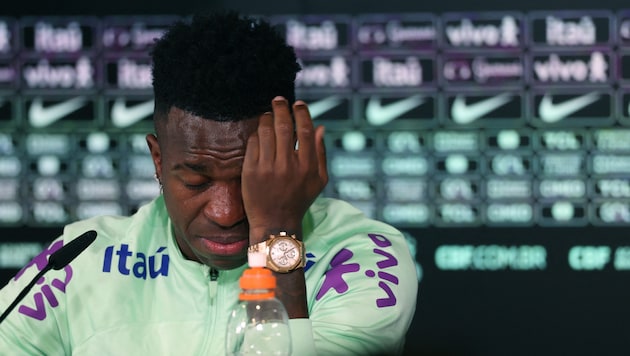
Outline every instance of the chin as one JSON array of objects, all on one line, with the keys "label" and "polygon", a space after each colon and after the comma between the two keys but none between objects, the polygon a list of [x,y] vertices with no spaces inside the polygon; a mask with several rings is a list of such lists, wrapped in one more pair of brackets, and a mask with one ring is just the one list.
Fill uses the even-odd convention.
[{"label": "chin", "polygon": [[224,259],[219,259],[213,258],[215,259],[207,260],[205,264],[210,267],[219,270],[228,270],[237,268],[241,266],[247,262],[247,258],[231,259],[228,260]]},{"label": "chin", "polygon": [[195,250],[195,254],[199,262],[208,266],[220,270],[227,270],[237,268],[241,266],[247,262],[247,256],[246,251],[237,254],[229,255],[219,255],[211,253],[207,251],[202,252],[198,250]]}]

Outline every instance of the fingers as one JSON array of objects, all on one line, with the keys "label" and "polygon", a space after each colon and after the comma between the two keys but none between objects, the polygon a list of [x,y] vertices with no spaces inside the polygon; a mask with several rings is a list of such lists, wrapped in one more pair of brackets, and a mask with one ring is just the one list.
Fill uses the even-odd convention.
[{"label": "fingers", "polygon": [[259,160],[259,154],[260,150],[259,143],[259,138],[257,132],[253,132],[248,139],[247,144],[245,156],[243,166],[244,171],[254,170]]},{"label": "fingers", "polygon": [[[249,138],[248,147],[247,162],[271,162],[275,165],[280,164],[286,166],[277,168],[289,168],[297,155],[297,163],[308,170],[316,170],[319,176],[327,180],[328,178],[324,140],[324,126],[315,129],[307,106],[303,101],[299,100],[294,103],[292,116],[287,100],[282,97],[275,97],[272,102],[273,114],[267,113],[261,115],[257,132]],[[297,135],[299,149],[295,150],[295,139]]]},{"label": "fingers", "polygon": [[273,123],[276,142],[276,159],[282,162],[287,162],[294,153],[294,128],[293,119],[289,107],[288,101],[282,97],[277,97],[272,100],[273,114]]},{"label": "fingers", "polygon": [[325,185],[328,181],[327,162],[326,153],[324,140],[325,126],[319,126],[316,130],[315,136],[316,152],[317,152],[318,170],[319,176],[323,178]]},{"label": "fingers", "polygon": [[299,158],[301,162],[314,162],[317,158],[315,148],[315,134],[312,120],[311,119],[310,114],[306,105],[302,100],[297,100],[294,105],[295,122],[299,147],[298,152]]},{"label": "fingers", "polygon": [[258,154],[258,161],[267,162],[274,162],[276,154],[276,139],[274,131],[274,120],[271,113],[265,113],[260,116],[257,132],[257,144],[259,153]]}]

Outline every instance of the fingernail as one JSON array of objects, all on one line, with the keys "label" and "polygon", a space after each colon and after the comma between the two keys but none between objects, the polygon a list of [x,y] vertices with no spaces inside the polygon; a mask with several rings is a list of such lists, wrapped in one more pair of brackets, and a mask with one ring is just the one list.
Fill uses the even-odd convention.
[{"label": "fingernail", "polygon": [[286,99],[282,96],[277,96],[272,100],[275,102],[286,102]]}]

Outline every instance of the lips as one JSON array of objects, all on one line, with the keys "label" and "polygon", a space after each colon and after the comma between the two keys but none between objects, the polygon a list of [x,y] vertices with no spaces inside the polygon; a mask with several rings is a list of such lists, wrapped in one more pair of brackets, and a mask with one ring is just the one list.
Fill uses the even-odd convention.
[{"label": "lips", "polygon": [[214,255],[235,255],[242,254],[246,250],[249,245],[249,241],[248,238],[242,239],[242,237],[227,237],[215,236],[213,237],[198,237],[196,241],[201,245],[202,249]]}]

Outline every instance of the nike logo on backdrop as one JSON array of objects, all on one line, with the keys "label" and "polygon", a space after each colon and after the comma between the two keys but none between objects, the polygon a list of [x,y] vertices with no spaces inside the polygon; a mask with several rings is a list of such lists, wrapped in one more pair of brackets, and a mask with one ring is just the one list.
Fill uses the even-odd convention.
[{"label": "nike logo on backdrop", "polygon": [[382,126],[392,121],[401,115],[423,104],[425,100],[422,95],[415,95],[410,97],[393,102],[385,105],[381,105],[380,98],[371,97],[367,105],[366,112],[366,118],[369,123],[375,126]]},{"label": "nike logo on backdrop", "polygon": [[454,122],[458,124],[468,124],[475,121],[496,109],[504,105],[510,101],[513,95],[507,93],[503,93],[471,104],[466,104],[466,99],[463,95],[458,95],[453,102],[451,109],[451,116]]},{"label": "nike logo on backdrop", "polygon": [[117,98],[112,107],[111,112],[111,119],[114,126],[120,128],[124,128],[134,124],[153,113],[154,107],[154,101],[153,99],[128,107],[124,98]]},{"label": "nike logo on backdrop", "polygon": [[39,97],[34,99],[29,108],[28,115],[29,122],[31,126],[39,128],[48,126],[84,106],[87,101],[86,97],[80,96],[54,104],[44,107],[42,98]]},{"label": "nike logo on backdrop", "polygon": [[539,115],[542,121],[549,123],[553,123],[561,120],[596,101],[600,98],[600,95],[595,92],[591,92],[575,98],[569,99],[559,103],[553,103],[551,95],[545,94],[539,105]]},{"label": "nike logo on backdrop", "polygon": [[308,104],[309,111],[312,119],[315,119],[338,105],[343,101],[339,96],[334,95],[317,101],[312,103]]}]

